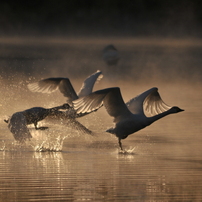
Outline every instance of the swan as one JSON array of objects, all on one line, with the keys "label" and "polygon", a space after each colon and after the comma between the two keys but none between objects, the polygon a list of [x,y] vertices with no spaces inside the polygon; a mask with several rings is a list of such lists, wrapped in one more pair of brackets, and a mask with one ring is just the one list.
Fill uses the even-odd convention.
[{"label": "swan", "polygon": [[[133,98],[126,103],[124,103],[119,87],[112,88],[108,88],[101,90],[96,91],[90,94],[89,95],[73,101],[74,107],[78,114],[87,113],[98,109],[104,105],[107,111],[110,116],[114,117],[114,126],[105,131],[117,136],[120,150],[123,151],[121,140],[127,138],[131,134],[136,132],[148,126],[154,122],[170,114],[176,113],[185,111],[176,106],[172,107],[164,103],[160,96],[158,92],[158,88],[154,87]],[[150,114],[149,116],[145,116],[146,112]]]},{"label": "swan", "polygon": [[8,127],[10,131],[13,135],[15,140],[21,142],[26,142],[24,141],[29,140],[33,137],[32,136],[28,128],[27,129],[27,125],[32,124],[34,124],[35,129],[38,130],[44,130],[48,128],[49,127],[37,127],[37,123],[47,117],[56,118],[58,118],[58,112],[60,115],[60,120],[67,120],[67,124],[71,126],[71,127],[86,133],[88,134],[92,134],[93,133],[76,120],[73,118],[67,117],[67,113],[63,111],[58,111],[61,109],[65,109],[65,110],[69,107],[68,104],[64,104],[64,105],[52,108],[35,107],[22,111],[14,113],[8,120],[4,120],[7,124],[8,122]]},{"label": "swan", "polygon": [[92,93],[92,90],[96,81],[100,80],[103,76],[101,71],[99,70],[97,70],[97,71],[85,79],[83,84],[82,85],[82,86],[78,93],[76,93],[69,79],[70,78],[60,78],[62,77],[54,78],[49,78],[41,80],[37,82],[28,84],[28,89],[33,92],[50,93],[51,93],[59,89],[62,94],[67,98],[67,102],[68,104],[72,104],[72,101],[84,96],[88,95],[88,94]]},{"label": "swan", "polygon": [[17,112],[16,112],[8,119],[4,120],[7,124],[8,122],[8,127],[11,132],[16,140],[22,142],[26,140],[26,139],[30,139],[32,137],[27,127],[27,125],[32,124],[34,124],[35,129],[38,130],[44,130],[48,128],[49,127],[37,127],[38,122],[44,119],[49,115],[54,115],[55,112],[61,109],[66,109],[68,108],[68,104],[64,104],[64,105],[52,108],[34,107],[23,111]]},{"label": "swan", "polygon": [[109,45],[108,45],[104,48],[103,53],[103,59],[106,63],[106,64],[110,66],[115,65],[117,64],[120,58],[118,50],[114,47],[115,46],[111,44]]}]

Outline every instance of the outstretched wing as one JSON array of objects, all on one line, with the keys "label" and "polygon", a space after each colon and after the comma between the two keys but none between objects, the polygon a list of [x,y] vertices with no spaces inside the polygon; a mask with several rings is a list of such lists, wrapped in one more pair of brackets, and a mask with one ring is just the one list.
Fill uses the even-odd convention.
[{"label": "outstretched wing", "polygon": [[144,113],[148,116],[153,116],[155,115],[163,112],[166,111],[171,108],[170,106],[164,103],[160,96],[158,92],[158,88],[154,87],[146,91],[127,102],[126,104],[129,110],[134,114],[139,114]]},{"label": "outstretched wing", "polygon": [[157,90],[157,88],[153,87],[155,88],[152,88],[138,95],[127,102],[126,104],[129,110],[134,114],[142,114],[144,112],[143,105],[144,102],[147,96],[151,94],[152,92]]},{"label": "outstretched wing", "polygon": [[78,97],[69,79],[67,78],[63,79],[62,79],[59,85],[59,89],[62,94],[66,97],[68,102],[72,102],[73,100],[78,99]]},{"label": "outstretched wing", "polygon": [[78,96],[79,98],[87,95],[91,93],[92,93],[92,92],[95,82],[101,80],[103,77],[102,73],[99,69],[98,71],[94,73],[88,77],[87,77],[82,86],[79,92],[78,91]]},{"label": "outstretched wing", "polygon": [[85,113],[89,113],[98,109],[103,105],[104,105],[107,111],[110,116],[114,117],[114,121],[117,122],[117,121],[130,115],[131,115],[131,112],[130,112],[125,104],[121,95],[120,89],[117,87],[113,88],[109,88],[97,91],[94,92],[89,95],[78,99],[73,102],[75,110],[77,110],[77,113],[80,114]]},{"label": "outstretched wing", "polygon": [[69,119],[67,123],[68,125],[69,126],[74,129],[78,131],[79,132],[85,133],[86,134],[91,135],[94,133],[92,131],[88,129],[83,125],[81,123],[74,119]]},{"label": "outstretched wing", "polygon": [[27,124],[25,116],[20,112],[18,112],[13,114],[9,121],[8,127],[11,132],[13,135],[15,139],[16,140],[20,142],[23,142],[30,139],[31,137],[32,139],[32,137],[27,127]]},{"label": "outstretched wing", "polygon": [[33,92],[47,93],[51,93],[57,90],[62,79],[65,79],[63,78],[46,78],[48,79],[44,79],[34,83],[28,84],[28,89]]},{"label": "outstretched wing", "polygon": [[69,79],[67,78],[46,78],[48,79],[41,80],[41,81],[29,84],[28,85],[29,90],[33,92],[50,93],[51,93],[59,89],[62,94],[66,97],[67,97],[67,101],[71,102],[73,100],[78,98],[78,97]]},{"label": "outstretched wing", "polygon": [[172,107],[168,105],[161,99],[160,93],[159,95],[158,90],[157,88],[149,94],[145,99],[143,105],[144,110],[145,114],[147,114],[149,116],[153,116],[159,114],[168,110]]}]

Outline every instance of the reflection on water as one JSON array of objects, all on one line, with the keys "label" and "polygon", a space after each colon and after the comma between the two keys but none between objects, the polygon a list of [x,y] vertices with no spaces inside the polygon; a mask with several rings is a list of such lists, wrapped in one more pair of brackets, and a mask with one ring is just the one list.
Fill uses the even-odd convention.
[{"label": "reflection on water", "polygon": [[32,95],[25,87],[19,88],[20,82],[13,86],[6,86],[9,82],[3,86],[2,94],[7,96],[0,97],[0,196],[2,201],[115,201],[139,201],[156,202],[179,201],[202,201],[201,189],[202,183],[202,155],[201,116],[202,110],[201,105],[202,97],[201,84],[184,82],[179,83],[159,84],[155,81],[148,83],[138,83],[138,89],[133,89],[131,85],[137,86],[135,82],[131,83],[117,82],[114,78],[111,82],[102,80],[97,88],[112,86],[114,82],[120,86],[126,100],[157,84],[162,97],[169,105],[177,105],[185,109],[184,113],[169,116],[129,137],[122,142],[128,152],[119,154],[117,140],[113,135],[102,132],[112,125],[112,120],[103,109],[78,120],[83,124],[95,132],[94,136],[85,135],[74,130],[65,125],[45,121],[40,124],[50,127],[45,131],[36,131],[30,126],[33,137],[31,141],[21,145],[16,143],[3,120],[6,115],[10,115],[14,112],[37,105],[44,106],[61,104],[65,99],[60,94],[48,95]]}]

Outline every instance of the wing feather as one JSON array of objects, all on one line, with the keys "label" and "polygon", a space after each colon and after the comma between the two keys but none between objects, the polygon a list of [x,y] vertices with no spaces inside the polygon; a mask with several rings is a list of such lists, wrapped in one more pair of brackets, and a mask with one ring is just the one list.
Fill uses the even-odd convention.
[{"label": "wing feather", "polygon": [[66,97],[67,97],[67,101],[68,101],[72,102],[73,100],[78,99],[78,97],[69,79],[68,78],[64,78],[64,80],[63,78],[59,84],[59,89],[62,94]]},{"label": "wing feather", "polygon": [[94,73],[88,77],[87,77],[82,86],[79,92],[78,91],[78,96],[79,98],[87,95],[91,93],[92,93],[92,92],[95,82],[101,80],[103,77],[102,73],[99,69],[98,71]]},{"label": "wing feather", "polygon": [[28,84],[28,89],[33,92],[47,93],[51,93],[57,90],[59,86],[59,84],[63,78],[46,78],[48,79],[44,79],[34,83]]},{"label": "wing feather", "polygon": [[13,114],[9,121],[8,127],[11,132],[13,135],[15,139],[16,140],[20,142],[23,142],[27,140],[28,139],[32,138],[32,137],[27,127],[27,124],[25,116],[20,112],[18,112]]},{"label": "wing feather", "polygon": [[160,94],[158,92],[158,88],[154,87],[150,89],[137,96],[126,103],[127,106],[130,111],[134,114],[139,114],[143,113],[148,116],[153,116],[161,113],[171,108],[171,107],[164,102],[161,98]]},{"label": "wing feather", "polygon": [[142,114],[144,113],[143,104],[147,96],[151,94],[152,92],[157,90],[157,88],[153,87],[155,88],[152,88],[142,93],[128,101],[126,104],[129,110],[134,114]]},{"label": "wing feather", "polygon": [[78,97],[69,79],[67,78],[63,78],[57,77],[59,78],[49,78],[41,80],[38,82],[33,83],[29,84],[28,85],[29,90],[33,92],[47,93],[51,93],[59,89],[62,94],[66,97],[67,97],[67,101],[70,102],[73,100],[77,99]]},{"label": "wing feather", "polygon": [[124,117],[126,117],[129,115],[131,115],[131,112],[130,112],[125,104],[121,95],[120,89],[117,87],[113,88],[109,88],[101,90],[96,91],[88,95],[78,99],[78,100],[73,101],[74,107],[78,114],[83,113],[89,113],[98,109],[103,105],[104,105],[109,115],[115,118],[115,121],[119,120]]},{"label": "wing feather", "polygon": [[76,120],[74,119],[69,119],[68,123],[67,121],[68,126],[69,126],[74,129],[80,132],[91,135],[93,134],[91,130],[88,129],[82,124]]},{"label": "wing feather", "polygon": [[158,94],[158,90],[157,88],[149,94],[145,99],[143,103],[144,112],[149,116],[153,116],[161,113],[165,111],[166,111],[171,108],[171,107],[164,102],[161,97],[159,93]]}]

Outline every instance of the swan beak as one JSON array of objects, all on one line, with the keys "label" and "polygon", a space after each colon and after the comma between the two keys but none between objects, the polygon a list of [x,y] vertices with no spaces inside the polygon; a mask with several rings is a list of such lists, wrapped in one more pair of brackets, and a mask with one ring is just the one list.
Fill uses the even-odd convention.
[{"label": "swan beak", "polygon": [[182,111],[186,111],[184,109],[180,109],[180,113]]}]

